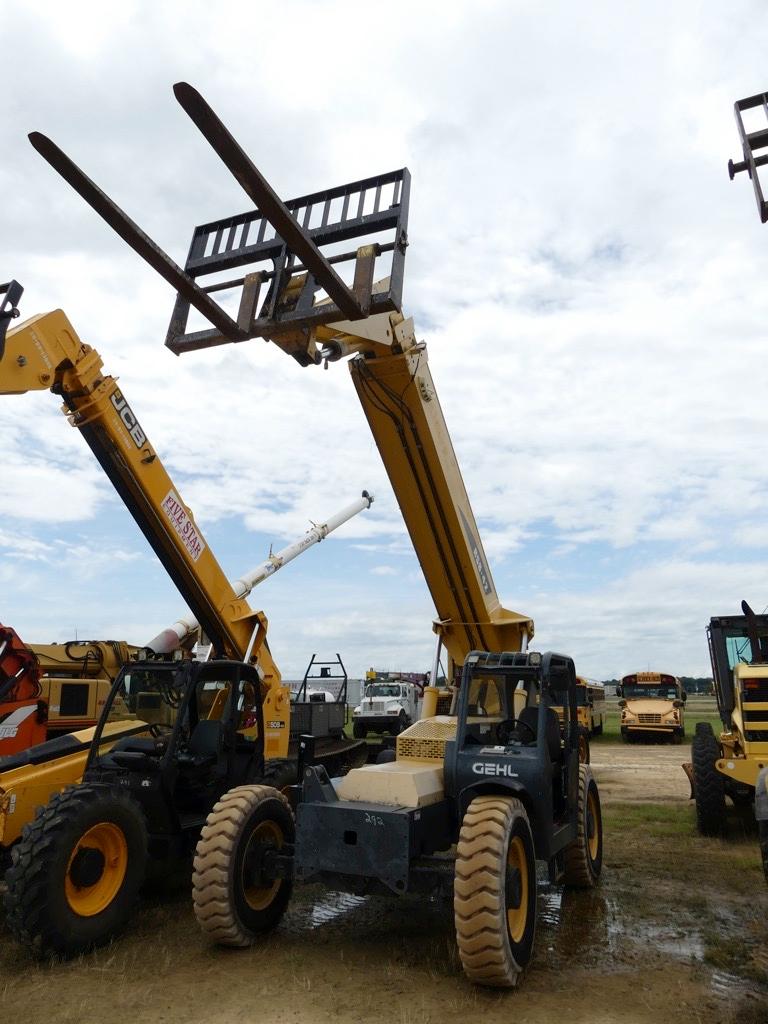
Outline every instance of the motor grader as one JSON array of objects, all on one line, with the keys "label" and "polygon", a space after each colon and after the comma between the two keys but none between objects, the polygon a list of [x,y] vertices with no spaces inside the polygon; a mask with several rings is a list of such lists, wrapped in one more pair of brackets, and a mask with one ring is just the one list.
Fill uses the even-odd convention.
[{"label": "motor grader", "polygon": [[[437,642],[430,687],[426,687],[421,720],[399,734],[394,760],[354,770],[338,781],[312,762],[312,737],[303,737],[304,766],[300,782],[292,791],[297,825],[287,796],[267,787],[239,787],[224,795],[210,814],[196,851],[193,885],[197,920],[217,943],[246,946],[279,922],[294,880],[320,879],[355,891],[391,893],[453,891],[457,938],[465,973],[476,983],[501,987],[516,986],[532,954],[536,914],[536,859],[546,861],[552,879],[583,887],[596,884],[602,863],[602,828],[598,790],[588,765],[579,765],[575,667],[569,657],[527,650],[534,628],[531,618],[501,607],[429,369],[426,348],[401,310],[410,177],[406,168],[283,202],[196,89],[178,82],[174,94],[256,207],[195,229],[185,267],[178,266],[48,138],[33,132],[31,143],[105,221],[176,289],[177,297],[165,344],[177,354],[256,337],[266,338],[307,368],[347,357],[355,388],[386,468],[435,605]],[[211,326],[189,333],[186,326],[193,306]],[[442,647],[447,652],[447,688],[436,687]],[[551,705],[568,693],[564,729]],[[231,293],[228,308],[215,299],[219,290]],[[376,278],[382,260],[388,264],[383,277]]]},{"label": "motor grader", "polygon": [[709,723],[698,722],[692,742],[692,763],[684,767],[691,781],[699,832],[707,836],[724,835],[727,829],[726,796],[738,807],[754,805],[764,870],[768,878],[768,615],[756,615],[746,602],[742,602],[742,615],[712,617],[707,632],[718,708],[722,722],[722,729],[717,737]]},{"label": "motor grader", "polygon": [[[742,161],[728,160],[728,176],[732,181],[736,175],[746,171],[752,183],[761,223],[768,223],[768,208],[763,191],[760,168],[768,165],[768,126],[757,124],[754,131],[748,131],[744,123],[744,114],[754,117],[760,111],[768,121],[768,93],[762,92],[736,101],[733,106],[741,149]],[[757,744],[768,740],[768,731],[754,728],[754,718],[749,731],[744,724],[743,739],[749,744],[749,750],[757,756],[758,774],[754,779],[755,791],[755,816],[757,820],[761,852],[766,880],[768,882],[768,757],[760,759]],[[765,696],[768,704],[768,694],[763,693],[762,683],[754,686],[750,695],[753,702],[758,694]],[[758,665],[763,659],[753,646],[753,662]],[[735,709],[738,687],[734,672],[733,700]],[[713,750],[712,740],[708,737],[699,741],[708,744],[711,754]],[[750,758],[745,743],[740,743],[745,758]],[[753,716],[760,714],[754,702],[751,711]],[[755,616],[760,631],[762,616]],[[719,810],[719,797],[713,795],[713,805],[717,802]],[[753,779],[753,773],[749,772],[749,781]],[[761,716],[768,722],[768,714]],[[724,691],[727,702],[730,695]],[[761,679],[759,672],[754,678]],[[745,700],[747,692],[742,691]]]}]

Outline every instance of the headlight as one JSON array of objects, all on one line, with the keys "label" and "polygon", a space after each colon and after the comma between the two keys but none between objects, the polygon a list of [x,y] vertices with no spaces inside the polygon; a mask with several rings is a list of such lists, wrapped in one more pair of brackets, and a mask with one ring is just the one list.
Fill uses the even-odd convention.
[{"label": "headlight", "polygon": [[389,715],[397,715],[398,713],[398,709],[388,709],[386,713]]}]

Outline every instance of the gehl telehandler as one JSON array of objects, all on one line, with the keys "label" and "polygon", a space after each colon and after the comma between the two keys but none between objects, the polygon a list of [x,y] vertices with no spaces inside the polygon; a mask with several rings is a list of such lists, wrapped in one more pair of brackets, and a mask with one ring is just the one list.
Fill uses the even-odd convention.
[{"label": "gehl telehandler", "polygon": [[[127,920],[150,860],[156,868],[178,865],[197,842],[203,821],[220,796],[234,785],[260,780],[280,786],[296,781],[299,737],[291,735],[290,690],[284,686],[266,641],[266,615],[252,611],[244,596],[249,586],[238,580],[237,590],[227,579],[114,378],[104,374],[98,352],[81,342],[62,310],[40,315],[6,331],[18,310],[21,287],[14,281],[0,288],[0,395],[47,389],[62,397],[68,420],[81,432],[194,615],[149,643],[161,657],[127,662],[114,680],[95,730],[58,737],[0,760],[0,857],[12,862],[5,874],[7,923],[16,936],[43,954],[73,955],[112,936]],[[338,706],[332,719],[324,707],[325,730],[319,755],[335,773],[366,760],[366,745],[344,737],[345,706]],[[213,661],[162,660],[192,623],[199,623],[212,647]],[[367,494],[337,518],[369,506],[372,498]]]},{"label": "gehl telehandler", "polygon": [[[536,860],[546,862],[551,880],[585,888],[596,884],[602,866],[602,829],[598,790],[588,765],[579,765],[575,669],[570,657],[527,650],[534,628],[529,617],[504,609],[498,599],[429,369],[426,349],[401,311],[410,175],[403,169],[283,203],[202,97],[186,83],[178,83],[174,94],[248,195],[255,209],[195,229],[185,268],[180,268],[50,140],[35,132],[29,137],[37,150],[116,231],[178,291],[166,343],[176,354],[262,336],[308,367],[348,356],[354,385],[382,457],[437,610],[437,643],[432,680],[437,681],[441,644],[448,653],[448,689],[426,688],[422,718],[398,736],[395,760],[352,770],[341,780],[332,781],[323,766],[312,762],[312,737],[304,737],[305,766],[291,802],[273,787],[247,784],[227,792],[212,810],[196,850],[193,889],[196,917],[207,934],[223,945],[245,946],[280,922],[294,880],[321,881],[356,892],[404,893],[452,890],[458,951],[468,978],[487,986],[514,987],[531,956],[536,922]],[[212,326],[187,334],[190,306]],[[235,293],[234,317],[213,297],[218,291]],[[563,732],[553,705],[566,705]],[[381,258],[389,262],[387,277],[376,279]],[[335,270],[345,264],[352,286]]]}]

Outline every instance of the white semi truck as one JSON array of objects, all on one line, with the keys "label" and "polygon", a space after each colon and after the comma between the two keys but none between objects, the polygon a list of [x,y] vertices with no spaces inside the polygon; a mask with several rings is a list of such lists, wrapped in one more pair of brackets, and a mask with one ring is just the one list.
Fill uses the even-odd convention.
[{"label": "white semi truck", "polygon": [[366,683],[362,702],[353,709],[353,732],[355,738],[366,738],[369,731],[379,734],[387,732],[394,736],[398,735],[418,719],[418,703],[421,697],[422,687],[403,678],[397,673],[390,676],[379,675]]}]

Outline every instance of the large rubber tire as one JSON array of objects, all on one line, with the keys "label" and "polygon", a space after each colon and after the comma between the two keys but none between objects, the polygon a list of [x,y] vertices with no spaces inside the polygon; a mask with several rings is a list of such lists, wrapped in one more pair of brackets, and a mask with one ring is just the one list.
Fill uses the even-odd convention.
[{"label": "large rubber tire", "polygon": [[389,729],[390,735],[396,736],[403,732],[408,726],[408,721],[405,712],[401,711],[396,721]]},{"label": "large rubber tire", "polygon": [[364,723],[357,721],[353,722],[353,737],[357,739],[363,739],[367,738],[368,730]]},{"label": "large rubber tire", "polygon": [[147,861],[147,831],[142,809],[127,793],[103,787],[80,785],[54,795],[46,806],[38,809],[34,821],[26,825],[12,855],[12,865],[6,874],[6,921],[15,938],[41,956],[72,957],[105,943],[117,934],[129,921],[145,876]]},{"label": "large rubber tire", "polygon": [[564,884],[574,888],[593,888],[597,883],[602,869],[603,836],[601,810],[598,789],[590,768],[585,765],[579,765],[578,816],[578,829],[576,838],[564,848]]},{"label": "large rubber tire", "polygon": [[761,820],[757,822],[762,864],[766,882],[768,882],[768,821]]},{"label": "large rubber tire", "polygon": [[223,796],[209,815],[196,848],[192,880],[194,910],[197,921],[208,938],[220,945],[243,947],[251,945],[264,933],[273,930],[279,923],[290,899],[292,884],[287,878],[248,886],[246,878],[251,857],[268,847],[275,848],[294,843],[295,835],[294,817],[286,798],[273,787],[252,785],[234,788]]},{"label": "large rubber tire", "polygon": [[715,767],[715,763],[721,756],[720,747],[710,724],[698,722],[692,742],[692,756],[697,825],[699,832],[706,836],[720,836],[726,832],[725,780]]},{"label": "large rubber tire", "polygon": [[589,731],[583,726],[579,726],[578,733],[578,747],[579,763],[588,765],[590,762],[590,744]]},{"label": "large rubber tire", "polygon": [[459,955],[466,975],[472,982],[489,987],[514,987],[531,958],[536,930],[536,865],[532,833],[524,806],[518,799],[501,795],[486,795],[473,798],[464,816],[457,847],[454,886],[454,918]]}]

